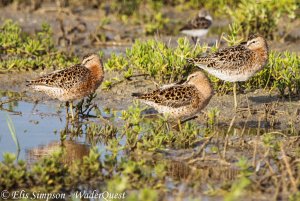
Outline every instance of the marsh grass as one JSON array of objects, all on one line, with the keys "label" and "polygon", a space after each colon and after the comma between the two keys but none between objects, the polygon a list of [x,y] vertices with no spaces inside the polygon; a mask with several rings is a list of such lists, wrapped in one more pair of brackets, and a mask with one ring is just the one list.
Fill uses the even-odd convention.
[{"label": "marsh grass", "polygon": [[[0,167],[0,189],[12,190],[21,189],[30,191],[53,192],[73,192],[77,189],[119,192],[126,192],[126,200],[162,200],[180,198],[189,196],[196,199],[203,195],[197,192],[209,192],[205,196],[220,198],[226,200],[238,200],[258,194],[264,194],[275,200],[299,200],[300,196],[298,191],[300,178],[299,167],[299,134],[292,128],[287,134],[281,131],[271,132],[259,129],[255,135],[245,134],[245,130],[232,129],[234,118],[229,128],[217,129],[221,111],[217,107],[208,111],[207,120],[200,125],[193,121],[178,125],[176,130],[169,122],[168,118],[160,116],[152,120],[143,115],[144,108],[135,103],[127,109],[123,111],[121,117],[122,125],[117,127],[111,124],[88,122],[85,130],[81,127],[61,132],[61,142],[65,141],[69,135],[73,137],[85,135],[88,142],[93,146],[102,143],[105,147],[105,153],[92,146],[88,155],[67,165],[63,160],[64,149],[31,164],[16,159],[14,154],[4,154]],[[134,76],[143,75],[147,79],[157,80],[159,84],[175,82],[185,77],[194,69],[186,63],[185,59],[214,50],[218,47],[193,46],[184,38],[179,38],[176,47],[172,47],[162,42],[154,40],[138,41],[122,55],[113,54],[105,64],[106,70],[120,72],[121,76],[104,82],[104,87],[111,88],[123,80],[130,81]],[[11,21],[7,21],[1,27],[0,39],[1,47],[0,53],[6,55],[0,64],[2,71],[28,70],[41,68],[60,68],[78,59],[66,54],[58,52],[51,41],[51,31],[46,24],[34,37],[23,33],[20,27]],[[283,95],[299,95],[299,56],[291,51],[282,53],[271,51],[267,66],[250,80],[240,85],[240,91],[260,89],[277,90]],[[229,45],[237,44],[241,38],[240,32],[247,30],[251,23],[245,28],[238,23],[231,26],[230,34],[224,37]],[[213,76],[209,76],[217,93],[228,93],[231,89],[231,85],[223,82]],[[158,14],[158,19],[147,18],[151,23],[149,34],[164,26],[163,15]],[[88,111],[92,103],[93,97],[79,107],[83,110]],[[173,168],[174,163],[183,162],[189,169]],[[224,1],[213,0],[204,4],[213,6],[219,3],[224,6]],[[126,11],[127,7],[121,11],[125,21],[133,10]],[[132,3],[138,5],[141,1],[118,1],[124,3]],[[98,108],[92,107],[98,118],[101,113]],[[15,131],[12,123],[7,123],[11,125],[10,131],[13,138]],[[200,173],[195,177],[192,170],[196,170]],[[203,1],[192,1],[197,5]],[[265,27],[271,30],[275,27]],[[241,13],[239,9],[237,15]]]},{"label": "marsh grass", "polygon": [[7,115],[6,120],[10,133],[11,136],[15,144],[17,149],[17,153],[19,154],[20,150],[20,146],[18,138],[16,132],[14,125],[12,121],[12,120],[9,115]]},{"label": "marsh grass", "polygon": [[19,71],[24,71],[42,69],[48,68],[53,69],[60,69],[75,63],[78,63],[78,58],[75,57],[66,53],[59,52],[54,46],[54,43],[52,38],[53,34],[52,30],[48,24],[42,24],[41,30],[36,32],[33,36],[24,33],[19,25],[11,20],[5,20],[0,27],[0,54],[4,55],[0,62],[0,72]]},{"label": "marsh grass", "polygon": [[260,33],[268,39],[274,39],[274,37],[278,37],[278,26],[283,16],[287,16],[287,20],[289,20],[284,22],[286,23],[291,22],[296,16],[296,12],[297,6],[296,1],[290,0],[282,0],[278,1],[274,0],[266,1],[261,1],[257,2],[256,0],[241,0],[238,4],[236,8],[232,8],[229,6],[227,6],[227,12],[234,22],[241,26],[243,34],[247,37],[251,33]]},{"label": "marsh grass", "polygon": [[[210,126],[203,129],[192,122],[185,123],[177,130],[168,125],[167,119],[162,117],[150,120],[140,115],[144,109],[136,103],[122,113],[123,127],[113,128],[108,125],[90,124],[86,134],[91,140],[95,140],[95,145],[100,142],[105,144],[105,152],[100,151],[95,148],[91,148],[90,153],[81,160],[77,160],[67,164],[63,161],[64,149],[40,160],[29,166],[21,160],[15,163],[16,157],[12,154],[4,154],[4,160],[0,164],[0,189],[25,189],[30,191],[53,192],[63,192],[70,193],[79,188],[83,190],[96,189],[100,191],[121,192],[126,192],[126,200],[132,200],[134,196],[156,200],[158,195],[164,199],[177,197],[178,193],[176,189],[180,187],[182,179],[186,182],[188,190],[187,194],[183,192],[182,196],[199,197],[197,193],[188,194],[191,192],[206,192],[208,197],[220,197],[226,200],[238,200],[253,193],[272,192],[277,189],[285,189],[274,194],[274,198],[289,196],[291,200],[296,200],[298,195],[293,186],[293,182],[299,181],[299,172],[296,167],[299,163],[296,158],[300,154],[293,151],[298,145],[293,137],[279,132],[273,133],[259,132],[248,140],[250,136],[242,137],[243,133],[239,131],[232,133],[218,131],[213,124],[206,123]],[[213,110],[209,121],[219,122],[217,111]],[[178,160],[186,165],[189,169],[178,166]],[[201,149],[198,155],[194,155],[194,149]],[[243,138],[242,142],[236,139],[237,137]],[[208,179],[211,183],[207,184]]]},{"label": "marsh grass", "polygon": [[[170,47],[162,42],[151,39],[145,42],[142,42],[138,40],[134,43],[132,47],[127,49],[125,55],[118,55],[112,54],[105,64],[105,69],[109,71],[117,71],[122,72],[123,78],[114,78],[118,81],[124,79],[130,80],[130,78],[138,74],[142,74],[149,77],[157,80],[161,83],[167,83],[174,82],[181,79],[188,74],[192,70],[192,66],[187,64],[186,58],[193,57],[197,55],[206,52],[207,46],[191,46],[187,38],[179,38],[177,42],[178,46],[174,48]],[[104,88],[109,88],[114,82],[113,80],[109,80],[104,83]]]},{"label": "marsh grass", "polygon": [[[170,47],[162,42],[153,40],[152,39],[144,42],[136,41],[131,48],[128,48],[125,55],[118,55],[112,54],[105,64],[105,69],[109,71],[117,71],[121,73],[122,77],[117,77],[105,81],[103,85],[104,90],[115,86],[125,80],[129,81],[137,75],[144,75],[146,79],[152,79],[156,80],[161,84],[175,82],[184,78],[196,68],[187,63],[185,59],[203,54],[208,51],[217,51],[216,47],[209,48],[205,45],[201,45],[192,46],[186,38],[179,38],[176,47]],[[265,67],[248,81],[239,84],[239,91],[249,91],[259,89],[278,90],[282,96],[291,95],[289,96],[299,95],[300,85],[299,69],[300,63],[299,55],[295,52],[286,51],[282,52],[271,51],[269,54],[269,60]],[[232,91],[232,83],[224,82],[213,76],[208,75],[216,92],[222,94]],[[230,25],[230,35],[224,36],[224,40],[230,45],[234,45],[239,43],[243,40],[239,35],[240,29],[237,24]]]},{"label": "marsh grass", "polygon": [[[205,196],[222,198],[226,200],[237,200],[255,193],[272,193],[277,189],[286,189],[273,194],[274,198],[289,196],[296,201],[298,195],[295,189],[295,185],[299,180],[298,162],[297,158],[300,152],[295,151],[298,146],[297,133],[270,132],[260,129],[254,134],[246,134],[245,130],[230,128],[226,129],[217,127],[221,117],[219,109],[215,108],[208,111],[206,122],[198,123],[193,121],[185,123],[174,128],[167,117],[148,118],[144,113],[145,107],[141,107],[137,101],[123,111],[120,117],[114,120],[123,122],[117,127],[109,123],[90,122],[73,129],[75,133],[67,131],[62,135],[61,144],[70,136],[71,140],[75,138],[78,131],[78,136],[84,136],[91,146],[89,155],[84,155],[82,159],[65,163],[66,151],[63,146],[56,152],[31,164],[20,161],[16,162],[16,157],[12,154],[4,154],[4,159],[0,164],[0,188],[9,190],[22,189],[30,191],[53,192],[61,192],[72,193],[76,189],[87,190],[96,189],[100,191],[126,192],[126,200],[130,200],[135,196],[156,200],[158,195],[163,199],[178,197],[178,189],[182,184],[183,179],[186,183],[186,192],[182,192],[181,196],[195,198],[201,196],[196,192],[205,192]],[[100,145],[106,148],[100,152],[95,146]],[[186,168],[178,166],[178,161],[184,164]],[[113,110],[108,114],[114,114]]]},{"label": "marsh grass", "polygon": [[265,68],[248,81],[244,83],[243,87],[247,89],[260,88],[268,89],[272,90],[277,89],[282,96],[288,95],[290,96],[299,95],[300,85],[300,79],[299,74],[300,70],[299,65],[300,67],[300,57],[294,52],[284,51],[286,52],[279,52],[271,51],[269,55],[269,59],[268,63]]}]

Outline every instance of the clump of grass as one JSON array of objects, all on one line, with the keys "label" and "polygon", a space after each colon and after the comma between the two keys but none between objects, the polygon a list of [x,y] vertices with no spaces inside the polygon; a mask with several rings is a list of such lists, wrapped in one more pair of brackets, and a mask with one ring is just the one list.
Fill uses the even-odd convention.
[{"label": "clump of grass", "polygon": [[134,149],[139,149],[154,150],[166,148],[174,148],[178,149],[183,148],[189,148],[195,146],[200,139],[203,132],[199,126],[194,123],[190,122],[185,123],[182,125],[178,123],[178,130],[173,129],[167,117],[160,117],[154,121],[146,118],[141,114],[144,109],[140,108],[138,102],[134,106],[130,106],[127,110],[122,112],[122,117],[125,121],[124,127],[122,132],[126,137],[126,144],[127,148]]},{"label": "clump of grass", "polygon": [[118,130],[117,128],[111,125],[103,125],[94,123],[90,123],[89,127],[87,128],[86,133],[88,140],[92,145],[95,145],[100,142],[105,143],[106,143],[111,139],[116,137]]},{"label": "clump of grass", "polygon": [[14,125],[11,118],[8,116],[7,115],[7,119],[6,119],[9,130],[13,140],[16,146],[18,154],[20,151],[20,146],[16,132]]},{"label": "clump of grass", "polygon": [[[177,47],[173,48],[168,46],[162,42],[151,39],[144,42],[137,40],[130,49],[127,49],[125,55],[118,55],[112,54],[111,59],[110,57],[105,65],[105,69],[112,71],[121,71],[123,74],[123,78],[128,79],[135,74],[145,74],[160,81],[162,83],[174,82],[175,81],[182,78],[183,75],[187,75],[190,71],[192,67],[191,65],[187,65],[186,58],[195,56],[206,51],[207,47],[205,46],[191,46],[189,42],[186,38],[179,38],[177,42]],[[112,81],[106,84],[111,86]]]},{"label": "clump of grass", "polygon": [[63,149],[57,152],[52,153],[50,157],[45,157],[28,167],[24,161],[19,161],[15,164],[16,156],[12,154],[4,154],[4,160],[0,164],[0,189],[13,190],[20,189],[32,192],[56,192],[73,193],[80,189],[81,191],[93,189],[93,190],[106,191],[113,193],[126,193],[127,198],[129,190],[137,189],[152,188],[158,190],[162,190],[166,189],[165,183],[166,167],[164,162],[150,164],[147,160],[132,160],[127,157],[122,157],[117,160],[117,156],[109,154],[105,154],[102,161],[100,160],[101,154],[96,148],[91,148],[89,155],[83,157],[82,161],[75,161],[71,164],[67,165],[63,162],[62,158],[64,153]]},{"label": "clump of grass", "polygon": [[3,160],[0,164],[0,189],[14,189],[26,187],[26,184],[28,180],[28,176],[25,162],[19,159],[17,164],[15,164],[15,163],[17,156],[14,154],[8,153],[4,153],[3,156]]},{"label": "clump of grass", "polygon": [[241,1],[236,8],[228,8],[228,13],[231,17],[233,21],[241,26],[244,34],[248,37],[249,33],[259,33],[269,39],[273,39],[278,30],[278,25],[282,16],[286,15],[288,20],[292,20],[296,17],[295,12],[297,6],[296,1],[285,0],[277,1],[273,0],[269,1],[261,1],[257,2],[256,0],[241,0]]},{"label": "clump of grass", "polygon": [[160,12],[158,12],[158,13],[146,16],[145,15],[145,20],[144,31],[146,35],[152,35],[159,31],[161,32],[165,30],[167,26],[167,25],[170,21],[170,19],[166,17]]},{"label": "clump of grass", "polygon": [[299,77],[300,69],[299,70],[300,62],[300,57],[295,53],[286,51],[284,52],[279,52],[271,51],[269,55],[269,59],[268,63],[265,68],[252,78],[243,85],[247,89],[264,88],[268,88],[271,90],[277,89],[282,96],[289,95],[300,95],[300,75]]},{"label": "clump of grass", "polygon": [[[160,84],[175,82],[182,79],[190,73],[193,68],[194,67],[186,63],[186,58],[194,57],[197,55],[205,53],[208,49],[206,45],[200,46],[201,45],[192,46],[186,38],[179,38],[177,42],[177,47],[169,47],[162,42],[153,40],[152,39],[144,42],[136,41],[131,48],[127,49],[125,55],[120,55],[112,54],[105,64],[106,71],[118,71],[122,73],[122,77],[117,77],[104,82],[104,88],[108,89],[119,83],[123,80],[129,80],[136,75],[143,75],[151,77],[153,79],[158,80]],[[300,91],[299,64],[300,58],[296,53],[285,51],[284,53],[272,51],[269,54],[269,60],[264,69],[257,73],[256,75],[246,82],[240,83],[240,89],[249,90],[253,90],[261,88],[273,90],[278,89],[281,95],[298,95]],[[243,38],[239,35],[241,30],[240,26],[235,23],[230,26],[230,32],[227,36],[223,36],[229,45],[235,45],[240,43]],[[232,83],[225,82],[213,76],[208,74],[214,88],[217,93],[222,94],[229,92],[232,88]],[[211,47],[211,51],[216,51],[217,47]]]},{"label": "clump of grass", "polygon": [[11,71],[20,71],[42,69],[46,68],[57,69],[65,67],[74,63],[78,62],[78,58],[68,54],[60,52],[54,47],[54,43],[52,39],[53,32],[48,24],[43,24],[40,31],[36,32],[36,35],[31,36],[23,32],[20,26],[16,23],[11,20],[6,20],[0,27],[0,54],[4,55],[0,63],[0,71],[4,72]]},{"label": "clump of grass", "polygon": [[[253,192],[264,193],[280,188],[288,190],[278,192],[278,197],[286,198],[286,194],[292,198],[297,198],[297,181],[299,173],[296,149],[299,147],[293,136],[289,139],[287,135],[279,133],[280,138],[276,138],[274,132],[257,135],[257,141],[240,142],[236,137],[225,136],[217,130],[202,129],[197,124],[190,122],[180,125],[175,129],[168,123],[167,118],[161,117],[154,119],[148,119],[142,114],[144,109],[137,102],[122,113],[123,126],[116,128],[107,125],[101,126],[95,123],[87,124],[86,134],[96,141],[98,136],[104,141],[105,151],[101,152],[96,148],[91,148],[89,155],[85,155],[81,160],[67,161],[62,160],[66,155],[66,149],[61,149],[48,157],[44,158],[29,166],[23,161],[16,162],[16,157],[11,154],[4,154],[4,161],[0,163],[0,189],[48,192],[63,192],[71,194],[78,189],[87,191],[91,190],[106,191],[126,194],[126,200],[138,195],[143,199],[147,198],[156,200],[158,194],[161,198],[196,197],[208,188],[212,189],[214,193],[223,193],[217,197],[227,200],[237,200],[244,196],[251,196]],[[172,157],[194,167],[181,170],[180,166],[172,167]],[[209,115],[208,126],[213,127],[216,122],[215,118],[219,115],[217,110],[213,109]],[[180,181],[185,178],[188,193],[178,194],[178,189],[182,187],[182,182],[177,182],[176,177],[180,177]],[[207,133],[214,133],[206,138]],[[224,149],[224,156],[219,152]],[[293,190],[289,189],[293,183]]]},{"label": "clump of grass", "polygon": [[214,128],[212,127],[214,126],[218,123],[217,120],[220,114],[220,110],[217,108],[210,108],[212,109],[208,110],[207,117],[208,115],[208,119],[207,122],[210,128]]},{"label": "clump of grass", "polygon": [[238,168],[239,167],[241,171],[240,171],[238,179],[232,184],[230,191],[225,197],[224,201],[232,201],[237,200],[241,197],[242,197],[245,192],[245,189],[251,184],[251,180],[249,178],[253,173],[249,170],[250,168],[250,166],[246,158],[242,157],[242,159],[241,157],[237,163]]}]

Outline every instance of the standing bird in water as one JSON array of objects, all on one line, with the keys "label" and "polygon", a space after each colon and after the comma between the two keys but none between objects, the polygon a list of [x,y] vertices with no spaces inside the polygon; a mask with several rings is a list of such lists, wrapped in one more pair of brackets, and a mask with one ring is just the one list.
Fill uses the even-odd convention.
[{"label": "standing bird in water", "polygon": [[229,47],[218,51],[207,56],[190,59],[187,60],[193,64],[213,75],[222,80],[235,83],[234,84],[233,88],[235,109],[237,109],[236,88],[236,82],[241,81],[246,81],[254,75],[259,71],[266,65],[268,58],[268,46],[266,40],[261,36],[251,35],[246,43],[242,43],[236,46]]},{"label": "standing bird in water", "polygon": [[198,38],[205,36],[208,32],[209,27],[212,25],[212,17],[210,16],[208,11],[204,9],[201,9],[198,14],[195,18],[191,20],[185,25],[180,29],[181,33],[191,36],[193,41],[196,43]]},{"label": "standing bird in water", "polygon": [[67,103],[71,102],[70,107],[72,119],[74,119],[72,108],[72,102],[77,99],[81,99],[95,92],[102,82],[104,77],[104,73],[103,66],[101,59],[95,54],[91,54],[84,57],[84,58],[81,64],[77,64],[71,67],[62,70],[56,71],[46,75],[34,80],[28,80],[26,85],[32,88],[37,91],[43,92],[52,98],[57,99],[61,101],[66,101]]},{"label": "standing bird in water", "polygon": [[177,84],[162,86],[161,88],[145,94],[134,93],[132,96],[136,97],[144,103],[155,108],[158,112],[168,116],[173,119],[179,119],[185,117],[190,117],[201,111],[209,102],[213,94],[213,90],[211,86],[210,82],[203,72],[199,71],[188,76],[187,80],[182,84]]}]

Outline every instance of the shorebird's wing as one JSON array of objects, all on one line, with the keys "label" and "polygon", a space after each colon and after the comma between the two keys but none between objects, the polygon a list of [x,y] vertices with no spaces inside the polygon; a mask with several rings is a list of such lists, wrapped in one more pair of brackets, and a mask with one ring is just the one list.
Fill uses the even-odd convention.
[{"label": "shorebird's wing", "polygon": [[85,67],[81,65],[74,65],[72,67],[51,73],[43,76],[35,80],[28,80],[27,82],[27,86],[35,85],[39,85],[51,87],[66,88],[71,88],[87,80],[90,75],[91,71]]},{"label": "shorebird's wing", "polygon": [[174,86],[169,88],[163,89],[159,89],[149,93],[143,94],[135,94],[138,98],[143,100],[147,103],[154,103],[158,105],[167,106],[176,108],[184,106],[191,104],[193,104],[195,98],[198,98],[199,95],[197,89],[193,86],[182,86],[178,85],[180,86]]},{"label": "shorebird's wing", "polygon": [[196,58],[188,59],[188,62],[192,63],[197,66],[201,68],[205,68],[226,69],[235,69],[240,68],[248,62],[251,57],[252,52],[248,49],[242,44],[241,45],[229,47],[229,48],[222,49],[214,53],[204,57],[200,57]]},{"label": "shorebird's wing", "polygon": [[201,29],[207,29],[211,26],[212,22],[212,21],[207,19],[203,17],[196,17],[196,18],[190,21],[180,29],[180,31],[184,30]]},{"label": "shorebird's wing", "polygon": [[178,82],[167,84],[160,87],[160,90],[162,90],[177,86],[179,86],[187,81],[185,80],[179,80]]}]

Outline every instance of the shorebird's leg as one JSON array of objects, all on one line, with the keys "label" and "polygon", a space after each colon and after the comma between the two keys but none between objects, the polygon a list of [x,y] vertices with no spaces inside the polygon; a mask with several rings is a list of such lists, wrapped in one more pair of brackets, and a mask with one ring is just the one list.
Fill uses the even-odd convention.
[{"label": "shorebird's leg", "polygon": [[77,109],[81,110],[78,112],[78,113],[82,115],[83,115],[84,111],[83,111],[84,97],[77,105]]},{"label": "shorebird's leg", "polygon": [[65,107],[66,105],[66,116],[68,120],[69,117],[69,102],[67,100]]},{"label": "shorebird's leg", "polygon": [[196,115],[194,116],[192,116],[181,121],[180,120],[180,124],[182,124],[194,119],[195,119],[199,116]]},{"label": "shorebird's leg", "polygon": [[192,36],[192,38],[191,36],[192,40],[194,43],[195,45],[197,43],[197,39],[199,38]]},{"label": "shorebird's leg", "polygon": [[234,106],[235,112],[237,109],[237,102],[236,89],[237,86],[235,85],[237,85],[235,81],[233,84],[233,88],[234,100]]},{"label": "shorebird's leg", "polygon": [[70,109],[72,120],[74,120],[73,106],[73,101],[71,101],[70,104]]},{"label": "shorebird's leg", "polygon": [[178,122],[173,125],[172,128],[177,130],[181,130],[181,125],[189,121],[197,118],[199,116],[196,115],[194,116],[192,116],[187,118],[183,120],[178,119]]}]

